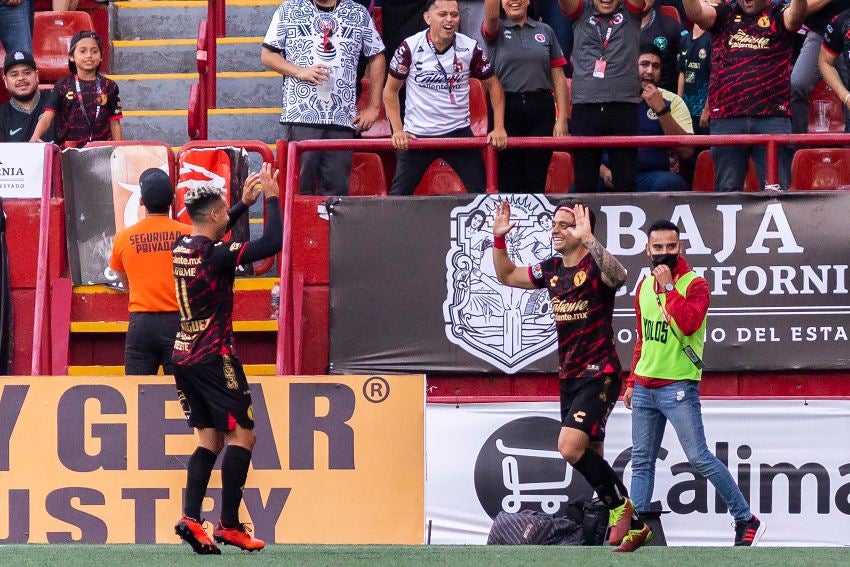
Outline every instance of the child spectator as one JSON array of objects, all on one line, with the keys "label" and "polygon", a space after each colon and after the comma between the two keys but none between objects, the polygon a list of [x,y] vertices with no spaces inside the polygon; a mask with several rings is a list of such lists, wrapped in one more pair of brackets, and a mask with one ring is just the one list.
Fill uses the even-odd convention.
[{"label": "child spectator", "polygon": [[37,125],[31,141],[38,142],[56,118],[55,132],[56,143],[65,146],[82,146],[92,141],[122,140],[122,130],[120,124],[122,113],[118,87],[116,83],[101,75],[99,69],[102,59],[100,38],[94,31],[80,31],[72,37],[69,52],[69,69],[71,73],[56,83],[46,105],[45,110]]}]

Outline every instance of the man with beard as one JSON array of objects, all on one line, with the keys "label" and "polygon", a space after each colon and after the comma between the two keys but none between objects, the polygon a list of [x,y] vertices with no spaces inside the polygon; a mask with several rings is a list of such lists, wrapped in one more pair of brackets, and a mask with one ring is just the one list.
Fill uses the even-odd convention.
[{"label": "man with beard", "polygon": [[[787,5],[766,0],[739,0],[735,3],[706,4],[699,0],[683,0],[688,18],[701,28],[711,33],[713,38],[709,99],[710,133],[723,135],[740,134],[791,134],[791,123],[789,118],[792,41],[806,14],[806,0],[793,0]],[[742,191],[748,166],[748,159],[752,153],[760,185],[765,185],[766,151],[764,146],[716,146],[711,149],[714,165],[716,191]],[[779,188],[788,189],[790,182],[791,149],[779,147]]]},{"label": "man with beard", "polygon": [[[662,73],[662,55],[659,47],[651,43],[641,44],[638,66],[641,83],[641,101],[639,106],[640,128],[639,135],[683,135],[694,134],[690,114],[683,100],[677,95],[660,87],[658,83]],[[670,171],[669,148],[657,147],[639,147],[638,153],[636,173],[637,191],[641,192],[658,191],[686,191],[687,187],[684,179],[676,173]],[[673,148],[674,154],[680,158],[689,158],[693,153],[693,149],[687,145]],[[600,168],[600,174],[606,187],[611,187],[611,171],[604,163]]]},{"label": "man with beard", "polygon": [[653,264],[652,272],[639,283],[635,301],[637,321],[637,337],[632,367],[623,399],[626,407],[632,409],[632,470],[631,493],[635,508],[640,512],[649,510],[654,486],[655,466],[667,421],[671,422],[691,466],[712,483],[735,520],[735,546],[751,546],[756,544],[766,528],[753,513],[726,466],[708,449],[703,426],[699,393],[709,294],[707,282],[696,274],[681,255],[683,247],[678,226],[666,220],[658,220],[649,227],[646,251]]},{"label": "man with beard", "polygon": [[[47,96],[43,97],[38,89],[39,80],[37,68],[32,53],[16,51],[8,54],[5,59],[3,69],[5,86],[11,97],[9,101],[0,107],[0,142],[29,142],[47,101]],[[54,141],[52,125],[42,138],[46,142]]]},{"label": "man with beard", "polygon": [[526,289],[546,288],[550,296],[558,338],[561,427],[557,443],[559,452],[588,482],[609,510],[609,544],[618,552],[631,552],[652,540],[650,528],[636,514],[625,487],[604,456],[605,426],[619,395],[621,366],[616,352],[612,322],[616,291],[626,280],[626,269],[594,238],[595,215],[583,204],[566,201],[559,203],[554,214],[551,232],[553,249],[557,254],[533,266],[517,267],[507,253],[506,236],[515,226],[510,219],[510,204],[506,200],[495,208],[493,230],[493,262],[499,282],[508,286]]}]

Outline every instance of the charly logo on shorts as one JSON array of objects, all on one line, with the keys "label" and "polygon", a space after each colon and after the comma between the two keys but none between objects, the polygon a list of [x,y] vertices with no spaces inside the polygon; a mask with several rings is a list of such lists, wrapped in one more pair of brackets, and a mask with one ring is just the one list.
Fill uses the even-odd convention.
[{"label": "charly logo on shorts", "polygon": [[[503,285],[498,282],[492,260],[493,235],[492,231],[493,211],[501,198],[483,194],[467,205],[453,209],[451,213],[451,246],[446,257],[447,297],[442,306],[447,339],[471,354],[508,373],[516,373],[529,364],[557,349],[557,337],[548,292],[544,289],[526,290]],[[542,195],[503,195],[511,204],[512,221],[517,225],[505,236],[509,257],[518,266],[535,265],[552,255],[551,234],[553,207]]]},{"label": "charly logo on shorts", "polygon": [[515,513],[522,509],[536,510],[552,514],[563,512],[563,506],[571,502],[589,501],[593,496],[593,490],[581,474],[575,474],[557,450],[557,440],[561,426],[557,420],[540,416],[533,416],[510,421],[499,428],[483,443],[476,460],[474,470],[474,482],[476,494],[483,509],[492,519],[501,511]]}]

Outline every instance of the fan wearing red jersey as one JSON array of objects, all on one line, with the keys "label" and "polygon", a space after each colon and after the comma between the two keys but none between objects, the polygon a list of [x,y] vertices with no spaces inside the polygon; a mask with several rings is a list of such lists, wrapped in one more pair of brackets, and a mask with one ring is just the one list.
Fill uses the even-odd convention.
[{"label": "fan wearing red jersey", "polygon": [[529,289],[545,287],[549,292],[558,335],[561,419],[562,425],[558,440],[559,453],[584,476],[610,511],[610,545],[618,546],[614,551],[632,551],[651,540],[651,531],[637,515],[625,487],[602,454],[607,420],[618,398],[621,385],[621,366],[616,353],[612,323],[616,290],[626,281],[626,269],[594,238],[595,217],[590,209],[579,203],[561,202],[556,209],[552,229],[552,248],[559,254],[531,267],[516,267],[507,252],[505,235],[514,227],[510,220],[510,204],[506,200],[495,208],[493,231],[493,261],[499,282],[510,286]]}]

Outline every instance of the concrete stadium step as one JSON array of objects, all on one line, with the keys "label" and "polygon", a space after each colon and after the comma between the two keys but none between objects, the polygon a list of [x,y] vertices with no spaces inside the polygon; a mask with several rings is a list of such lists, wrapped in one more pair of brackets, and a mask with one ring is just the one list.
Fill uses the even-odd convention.
[{"label": "concrete stadium step", "polygon": [[[231,108],[210,109],[209,117],[209,140],[221,139],[256,139],[273,145],[281,134],[279,120],[280,108],[276,107],[241,109]],[[183,110],[127,110],[122,124],[126,139],[135,140],[160,140],[172,146],[178,146],[188,142],[187,127],[187,112]]]},{"label": "concrete stadium step", "polygon": [[[197,73],[196,54],[196,39],[147,39],[145,40],[119,40],[113,41],[111,72],[117,74],[146,73]],[[260,60],[262,36],[234,37],[220,38],[217,42],[217,72],[239,72],[266,71]]]},{"label": "concrete stadium step", "polygon": [[[124,111],[141,110],[162,110],[183,109],[187,107],[190,88],[192,84],[198,82],[198,74],[186,73],[166,73],[158,74],[109,75],[119,86]],[[217,84],[217,106],[233,108],[260,108],[280,106],[282,97],[281,90],[281,76],[273,72],[248,72],[246,73],[219,73]]]},{"label": "concrete stadium step", "polygon": [[[207,1],[181,1],[159,0],[157,1],[115,1],[116,12],[113,21],[113,39],[154,39],[197,38],[198,21],[207,17]],[[247,36],[264,36],[272,15],[280,4],[280,0],[226,0],[226,35],[230,37]]]}]

